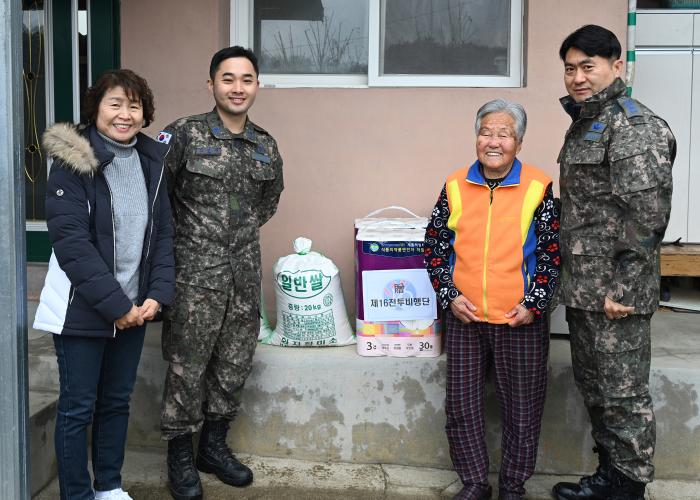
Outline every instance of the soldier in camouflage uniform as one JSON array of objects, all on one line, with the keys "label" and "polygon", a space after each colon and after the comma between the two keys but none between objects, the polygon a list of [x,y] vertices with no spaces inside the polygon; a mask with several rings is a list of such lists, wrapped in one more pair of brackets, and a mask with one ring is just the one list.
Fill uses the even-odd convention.
[{"label": "soldier in camouflage uniform", "polygon": [[670,215],[672,184],[671,170],[675,154],[675,140],[666,122],[636,100],[627,97],[625,83],[619,78],[622,68],[620,44],[614,34],[605,28],[588,25],[571,34],[562,44],[560,54],[565,66],[565,83],[569,95],[560,101],[573,119],[560,154],[562,297],[567,309],[574,375],[589,414],[600,464],[593,476],[584,476],[579,483],[558,483],[553,490],[557,499],[644,499],[645,484],[653,480],[652,458],[655,444],[655,421],[649,389],[650,350],[650,318],[658,306],[659,286],[659,248]]},{"label": "soldier in camouflage uniform", "polygon": [[160,132],[158,139],[171,145],[166,160],[166,174],[175,223],[176,296],[174,304],[165,310],[162,341],[164,359],[169,362],[164,388],[161,428],[163,437],[168,440],[168,468],[171,493],[176,500],[201,498],[202,488],[193,460],[192,435],[203,425],[196,462],[196,469],[215,474],[228,485],[243,486],[252,482],[252,472],[234,458],[225,441],[228,428],[238,409],[240,392],[251,369],[259,328],[259,305],[261,274],[259,229],[275,212],[283,188],[282,162],[275,140],[263,129],[248,120],[247,113],[255,98],[258,87],[258,66],[253,52],[239,47],[222,49],[211,59],[209,86],[217,105],[211,112],[179,119]]}]

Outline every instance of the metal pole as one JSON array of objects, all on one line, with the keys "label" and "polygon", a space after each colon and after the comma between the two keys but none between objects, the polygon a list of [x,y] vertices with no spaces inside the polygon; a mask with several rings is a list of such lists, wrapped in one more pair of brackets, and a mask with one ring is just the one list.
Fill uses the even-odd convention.
[{"label": "metal pole", "polygon": [[0,499],[27,500],[30,496],[28,465],[28,394],[27,349],[26,272],[23,155],[23,146],[22,61],[22,13],[20,0],[0,0]]}]

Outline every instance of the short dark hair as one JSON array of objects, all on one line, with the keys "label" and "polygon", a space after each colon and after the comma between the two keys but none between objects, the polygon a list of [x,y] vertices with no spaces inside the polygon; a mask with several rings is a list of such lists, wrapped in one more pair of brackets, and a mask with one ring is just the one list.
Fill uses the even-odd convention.
[{"label": "short dark hair", "polygon": [[102,73],[91,87],[86,90],[83,100],[81,112],[81,123],[85,124],[94,123],[97,117],[100,102],[108,91],[116,87],[121,87],[129,99],[135,101],[140,101],[143,111],[144,127],[148,127],[153,122],[155,114],[154,98],[152,92],[145,79],[129,69],[113,69]]},{"label": "short dark hair", "polygon": [[566,55],[569,49],[575,48],[580,50],[590,57],[599,56],[611,60],[616,60],[620,58],[621,54],[621,46],[619,41],[615,34],[606,28],[596,25],[584,25],[569,35],[563,42],[559,50],[559,55],[562,61],[565,61]]},{"label": "short dark hair", "polygon": [[243,57],[250,61],[254,68],[256,77],[259,76],[258,60],[253,51],[240,46],[232,46],[220,50],[214,54],[211,60],[209,72],[210,79],[213,81],[217,70],[222,61],[231,58]]}]

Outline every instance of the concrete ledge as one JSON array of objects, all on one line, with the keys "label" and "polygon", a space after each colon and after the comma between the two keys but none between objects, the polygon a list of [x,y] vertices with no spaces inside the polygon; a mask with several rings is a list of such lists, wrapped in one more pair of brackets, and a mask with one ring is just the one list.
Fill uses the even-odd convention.
[{"label": "concrete ledge", "polygon": [[451,463],[444,436],[444,418],[445,358],[378,358],[358,357],[354,347],[289,351],[269,346],[260,346],[253,372],[246,385],[243,412],[235,423],[233,443],[236,447],[256,454],[312,460],[370,463],[391,463],[416,466],[449,467]]},{"label": "concrete ledge", "polygon": [[[364,358],[356,355],[354,346],[339,348],[292,349],[258,345],[253,371],[244,390],[242,411],[234,424],[229,441],[236,451],[253,455],[327,462],[346,462],[364,464],[388,464],[449,469],[451,465],[444,430],[444,412],[445,358]],[[697,393],[700,386],[700,323],[694,315],[659,311],[652,320],[653,352],[651,387],[658,423],[657,478],[700,480],[700,418]],[[595,464],[586,412],[573,380],[568,339],[557,338],[551,341],[549,385],[536,471],[547,474],[578,474],[592,471]],[[165,366],[160,349],[160,323],[149,327],[132,404],[128,446],[163,446],[159,434],[160,403]],[[487,388],[487,438],[493,470],[497,470],[500,462],[500,424],[494,390],[490,382]],[[40,379],[44,384],[57,377],[44,375]],[[51,363],[45,359],[43,368],[48,369]]]},{"label": "concrete ledge", "polygon": [[[355,354],[355,347],[295,349],[258,345],[253,371],[244,390],[242,411],[231,430],[230,443],[235,450],[256,455],[319,461],[396,464],[422,467],[451,468],[444,428],[445,355],[435,358],[364,358]],[[696,316],[659,311],[653,318],[654,342],[651,385],[658,420],[657,477],[671,479],[700,479],[700,417],[698,411],[697,391],[700,386],[700,324]],[[576,474],[590,472],[595,466],[587,415],[573,380],[568,339],[559,337],[551,342],[548,396],[544,416],[537,471],[549,474]],[[158,433],[158,420],[164,363],[160,356],[159,332],[155,324],[149,330],[134,398],[130,435],[130,444],[161,446]],[[499,413],[493,387],[490,382],[487,388],[487,440],[494,471],[500,463],[500,430]]]}]

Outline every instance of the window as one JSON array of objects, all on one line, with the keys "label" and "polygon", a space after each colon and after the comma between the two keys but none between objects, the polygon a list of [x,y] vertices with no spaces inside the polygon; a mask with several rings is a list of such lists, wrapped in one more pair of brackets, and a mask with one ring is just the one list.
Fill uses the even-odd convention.
[{"label": "window", "polygon": [[79,123],[81,114],[80,107],[84,95],[91,82],[90,73],[90,52],[89,54],[90,39],[88,26],[89,12],[89,0],[78,0],[74,7],[73,32],[72,41],[74,44],[73,50],[74,74],[74,82],[78,82],[74,87],[74,121]]},{"label": "window", "polygon": [[41,145],[40,139],[46,127],[56,122],[78,122],[80,115],[80,102],[93,76],[109,68],[119,67],[118,48],[118,22],[119,0],[22,0],[23,87],[24,95],[24,154],[26,237],[27,260],[31,262],[48,262],[51,252],[44,212],[46,187],[50,163]]},{"label": "window", "polygon": [[522,82],[522,44],[523,0],[232,0],[231,43],[252,47],[260,59],[261,83],[268,87],[381,86],[484,87],[519,87]]},{"label": "window", "polygon": [[[44,207],[49,160],[41,146],[40,139],[46,127],[54,121],[53,97],[53,65],[52,16],[51,2],[43,0],[23,0],[23,54],[24,58],[23,79],[25,110],[24,122],[25,128],[25,160],[24,165],[26,184],[25,204],[26,210],[27,229],[31,231],[46,231]],[[88,85],[89,64],[88,43],[88,8],[89,0],[69,0],[70,8],[69,14],[71,54],[59,61],[65,65],[67,59],[72,66],[72,118],[75,123],[80,119],[80,101]]]},{"label": "window", "polygon": [[23,52],[24,126],[24,133],[25,213],[28,224],[45,219],[44,204],[47,176],[47,163],[40,139],[46,127],[48,106],[46,60],[46,7],[43,0],[24,0],[22,5],[23,15],[23,28],[22,32]]}]

